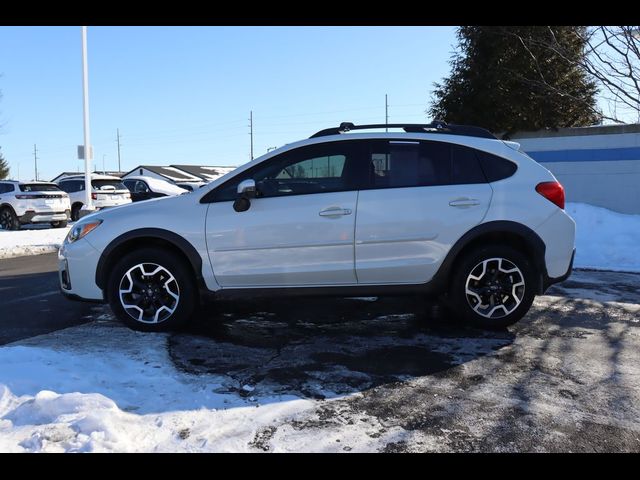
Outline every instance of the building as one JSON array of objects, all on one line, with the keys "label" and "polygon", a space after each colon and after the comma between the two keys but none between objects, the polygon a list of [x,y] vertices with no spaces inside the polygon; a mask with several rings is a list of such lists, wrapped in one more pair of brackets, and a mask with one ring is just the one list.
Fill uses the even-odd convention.
[{"label": "building", "polygon": [[211,166],[189,165],[172,165],[172,166],[202,179],[202,181],[209,182],[215,180],[238,167],[228,166]]},{"label": "building", "polygon": [[610,125],[560,129],[553,131],[522,132],[512,136],[511,140],[520,143],[522,150],[551,171],[565,187],[567,201],[587,203],[623,213],[632,214],[640,214],[640,123],[630,125]]},{"label": "building", "polygon": [[[78,171],[74,172],[63,172],[58,175],[51,180],[52,183],[55,183],[61,179],[68,176],[83,175],[85,171]],[[104,172],[99,170],[94,170],[93,174],[94,173],[104,175],[115,176],[121,178],[127,172],[112,171],[108,171]]]},{"label": "building", "polygon": [[136,175],[147,176],[163,180],[173,183],[203,183],[201,178],[179,169],[173,166],[162,166],[140,165],[125,174],[122,178],[127,178],[131,176],[138,176]]}]

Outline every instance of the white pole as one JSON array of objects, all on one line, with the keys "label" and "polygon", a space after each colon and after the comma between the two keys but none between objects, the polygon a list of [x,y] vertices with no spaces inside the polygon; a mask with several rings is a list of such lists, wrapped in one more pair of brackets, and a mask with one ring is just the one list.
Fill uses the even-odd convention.
[{"label": "white pole", "polygon": [[84,136],[84,149],[85,171],[85,210],[93,210],[92,200],[91,196],[92,190],[91,184],[90,153],[90,140],[89,117],[88,73],[87,52],[86,26],[82,26],[82,53],[83,75],[83,114]]}]

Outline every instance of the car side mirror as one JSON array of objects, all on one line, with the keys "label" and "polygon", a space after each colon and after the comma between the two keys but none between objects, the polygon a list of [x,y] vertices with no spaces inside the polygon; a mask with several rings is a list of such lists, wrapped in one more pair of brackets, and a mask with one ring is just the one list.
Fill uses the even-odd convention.
[{"label": "car side mirror", "polygon": [[238,197],[234,202],[233,207],[236,212],[242,212],[246,211],[250,208],[251,204],[250,199],[255,197],[256,193],[256,185],[254,179],[246,179],[239,183],[237,187],[237,191]]}]

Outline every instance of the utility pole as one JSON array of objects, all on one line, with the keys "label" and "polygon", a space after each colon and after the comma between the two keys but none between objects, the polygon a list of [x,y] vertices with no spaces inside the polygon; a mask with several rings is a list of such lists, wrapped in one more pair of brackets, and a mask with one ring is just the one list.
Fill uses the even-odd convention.
[{"label": "utility pole", "polygon": [[121,172],[121,167],[120,148],[120,142],[119,127],[117,130],[117,142],[118,160],[118,171]]},{"label": "utility pole", "polygon": [[34,146],[34,155],[35,173],[35,181],[38,181],[38,175],[37,158],[38,160],[37,153],[37,148],[35,143]]},{"label": "utility pole", "polygon": [[[388,125],[388,96],[389,95],[385,94],[385,125]],[[388,128],[386,126],[385,131],[388,132]]]},{"label": "utility pole", "polygon": [[105,160],[106,154],[103,154],[103,174],[106,175],[105,164]]},{"label": "utility pole", "polygon": [[253,160],[254,156],[253,155],[253,128],[252,111],[250,111],[249,125],[250,131],[250,160]]},{"label": "utility pole", "polygon": [[83,119],[84,141],[85,180],[85,203],[83,208],[90,213],[93,209],[92,198],[92,188],[90,162],[91,158],[89,119],[89,105],[88,82],[87,46],[87,40],[86,36],[87,26],[81,26],[82,46],[83,100]]}]

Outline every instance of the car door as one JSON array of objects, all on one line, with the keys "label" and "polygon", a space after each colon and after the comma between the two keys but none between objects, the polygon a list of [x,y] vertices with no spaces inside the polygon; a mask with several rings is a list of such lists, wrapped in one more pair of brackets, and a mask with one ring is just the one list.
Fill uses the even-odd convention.
[{"label": "car door", "polygon": [[360,284],[424,283],[430,280],[437,270],[451,247],[465,232],[482,221],[491,201],[492,189],[486,181],[473,149],[444,142],[426,141],[373,141],[367,159],[369,166],[369,187],[359,193],[355,240],[356,275]]},{"label": "car door", "polygon": [[[356,184],[364,156],[356,141],[341,141],[303,147],[281,154],[231,179],[214,192],[215,200],[209,205],[206,223],[206,237],[210,260],[218,283],[224,287],[256,287],[342,285],[356,285],[353,244],[358,193]],[[247,211],[237,212],[233,208],[238,182],[252,177],[256,183],[256,195]]]}]

